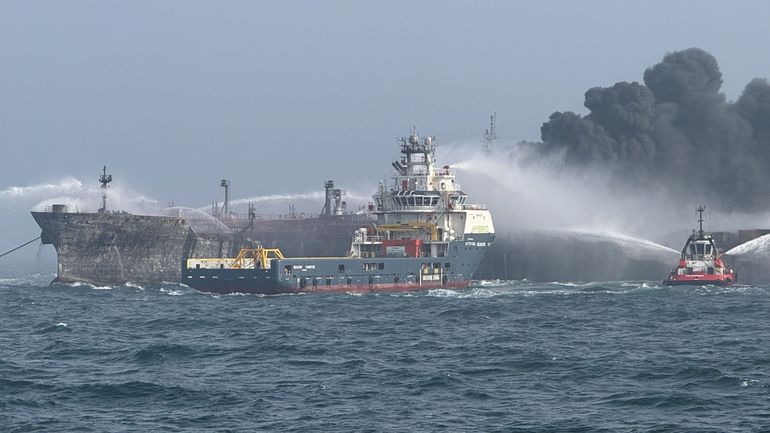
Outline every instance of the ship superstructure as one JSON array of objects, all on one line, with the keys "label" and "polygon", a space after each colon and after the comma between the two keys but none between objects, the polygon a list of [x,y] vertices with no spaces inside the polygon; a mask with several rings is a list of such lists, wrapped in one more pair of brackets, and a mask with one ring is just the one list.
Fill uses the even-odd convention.
[{"label": "ship superstructure", "polygon": [[[375,224],[355,230],[348,256],[319,258],[307,257],[286,258],[273,248],[244,249],[235,259],[188,259],[183,264],[183,283],[200,290],[212,292],[278,293],[328,291],[356,292],[361,291],[399,291],[443,287],[468,287],[487,248],[494,239],[494,228],[490,212],[484,206],[467,203],[468,196],[459,188],[454,170],[447,166],[436,168],[434,137],[421,137],[413,130],[410,136],[399,140],[402,158],[392,164],[395,171],[390,186],[382,182],[368,210],[376,219]],[[244,261],[247,256],[256,259]]]},{"label": "ship superstructure", "polygon": [[[435,167],[435,137],[420,137],[413,131],[409,137],[400,139],[402,159],[391,163],[396,172],[389,187],[381,182],[378,192],[373,196],[374,202],[372,213],[376,215],[375,236],[370,236],[368,230],[358,230],[352,244],[350,257],[441,257],[458,256],[459,247],[464,251],[484,251],[494,238],[494,229],[490,212],[485,206],[467,203],[468,195],[461,190],[456,178],[456,171],[449,166]],[[473,273],[465,269],[446,269],[439,273],[448,280],[451,274],[470,280]],[[476,269],[483,253],[469,255],[467,266]]]}]

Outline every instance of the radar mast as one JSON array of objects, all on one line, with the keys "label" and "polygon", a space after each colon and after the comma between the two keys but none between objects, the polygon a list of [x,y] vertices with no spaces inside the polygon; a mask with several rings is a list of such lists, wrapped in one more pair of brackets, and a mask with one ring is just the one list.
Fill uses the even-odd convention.
[{"label": "radar mast", "polygon": [[108,185],[112,180],[112,175],[106,173],[106,164],[103,168],[103,174],[100,176],[99,181],[101,183],[102,193],[102,202],[101,206],[97,212],[103,213],[107,211],[107,193]]},{"label": "radar mast", "polygon": [[484,132],[484,138],[485,144],[483,150],[488,153],[491,152],[493,143],[498,137],[496,130],[496,113],[490,116],[490,124],[488,128]]},{"label": "radar mast", "polygon": [[698,223],[699,221],[699,236],[702,237],[704,233],[703,228],[703,213],[705,210],[705,206],[699,206],[697,210],[699,214]]}]

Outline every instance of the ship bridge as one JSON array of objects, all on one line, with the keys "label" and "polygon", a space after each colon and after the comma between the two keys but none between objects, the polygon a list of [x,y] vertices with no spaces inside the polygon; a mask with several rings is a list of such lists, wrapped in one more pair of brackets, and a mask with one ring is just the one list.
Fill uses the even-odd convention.
[{"label": "ship bridge", "polygon": [[712,261],[718,258],[718,250],[711,236],[699,236],[701,237],[692,236],[685,246],[682,252],[682,258],[688,261]]}]

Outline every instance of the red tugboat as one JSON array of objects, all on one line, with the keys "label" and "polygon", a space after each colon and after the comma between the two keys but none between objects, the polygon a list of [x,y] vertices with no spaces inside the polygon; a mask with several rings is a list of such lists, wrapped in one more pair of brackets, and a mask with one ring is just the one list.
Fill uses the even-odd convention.
[{"label": "red tugboat", "polygon": [[737,281],[737,273],[732,269],[726,267],[722,261],[718,250],[711,235],[706,234],[703,229],[703,220],[702,213],[706,209],[702,206],[697,209],[699,216],[699,230],[690,235],[682,251],[678,266],[672,270],[668,277],[662,284],[667,285],[703,285],[707,284],[721,286],[727,286]]}]

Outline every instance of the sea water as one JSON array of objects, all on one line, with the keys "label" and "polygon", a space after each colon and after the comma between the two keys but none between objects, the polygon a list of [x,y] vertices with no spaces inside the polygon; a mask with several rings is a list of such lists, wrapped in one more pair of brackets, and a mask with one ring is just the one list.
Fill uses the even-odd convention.
[{"label": "sea water", "polygon": [[287,431],[291,432],[404,431],[574,432],[617,431],[762,431],[770,427],[770,287],[662,287],[658,282],[636,281],[543,284],[524,281],[483,282],[466,290],[433,290],[402,294],[326,295],[210,295],[179,285],[96,287],[88,285],[47,285],[54,275],[33,275],[0,279],[0,432]]}]

